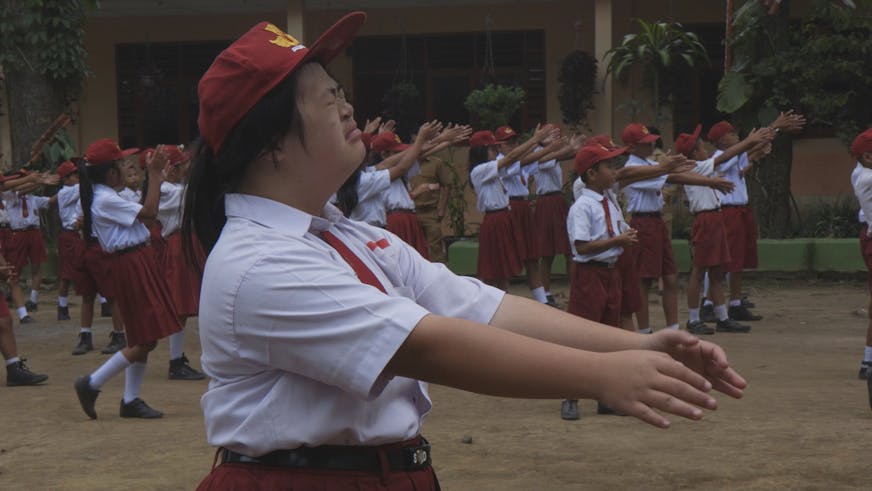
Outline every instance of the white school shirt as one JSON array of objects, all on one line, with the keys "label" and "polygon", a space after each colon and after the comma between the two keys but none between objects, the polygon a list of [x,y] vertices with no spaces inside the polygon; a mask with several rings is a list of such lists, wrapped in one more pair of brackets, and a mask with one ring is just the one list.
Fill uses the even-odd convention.
[{"label": "white school shirt", "polygon": [[414,202],[410,195],[408,184],[411,178],[417,176],[420,172],[420,164],[416,161],[409,169],[404,176],[399,177],[391,182],[385,197],[385,207],[387,211],[398,210],[414,210],[415,206]]},{"label": "white school shirt", "polygon": [[186,186],[181,183],[175,183],[164,181],[161,184],[157,219],[162,224],[162,229],[161,233],[164,238],[180,230]]},{"label": "white school shirt", "polygon": [[[7,210],[11,229],[18,230],[39,227],[40,221],[38,210],[48,208],[50,197],[36,196],[31,194],[19,195],[16,193],[12,193],[6,203]],[[23,214],[22,199],[27,201],[28,216],[24,218]]]},{"label": "white school shirt", "polygon": [[391,185],[389,169],[377,170],[373,167],[372,171],[364,169],[360,174],[357,186],[358,198],[358,204],[350,214],[351,219],[364,222],[379,227],[384,227],[386,223],[385,192]]},{"label": "white school shirt", "polygon": [[493,160],[479,164],[470,172],[470,181],[472,182],[477,198],[477,207],[479,211],[484,212],[503,209],[509,207],[509,197],[498,168],[498,160]]},{"label": "white school shirt", "polygon": [[563,183],[562,169],[556,158],[545,162],[540,162],[530,165],[535,167],[535,181],[537,194],[540,195],[561,190]]},{"label": "white school shirt", "polygon": [[869,232],[872,232],[872,226],[869,222],[868,218],[872,218],[872,170],[863,166],[858,162],[851,175],[851,183],[855,194],[861,207],[858,216],[859,221],[870,225]]},{"label": "white school shirt", "polygon": [[150,236],[148,230],[142,222],[138,220],[137,216],[142,208],[141,204],[125,200],[114,189],[102,184],[95,184],[93,202],[91,207],[93,235],[95,235],[104,251],[111,253],[147,242]]},{"label": "white school shirt", "polygon": [[[749,166],[749,162],[747,153],[743,153],[723,163],[716,169],[718,173],[722,174],[724,179],[731,181],[735,186],[733,191],[721,197],[721,205],[747,205],[749,202],[749,198],[745,179],[740,172]],[[717,157],[724,152],[719,149],[714,152],[713,157]]]},{"label": "white school shirt", "polygon": [[141,190],[134,190],[125,186],[121,191],[118,192],[119,196],[120,196],[126,200],[133,202],[140,203],[142,195]]},{"label": "white school shirt", "polygon": [[[508,195],[513,198],[528,198],[529,194],[529,189],[526,184],[532,170],[535,166],[535,163],[522,167],[518,160],[500,170],[503,183],[506,188]],[[496,156],[496,160],[501,160],[504,156],[501,152]]]},{"label": "white school shirt", "polygon": [[[689,212],[694,213],[716,209],[721,207],[720,195],[717,191],[707,186],[699,186],[685,185],[684,188],[688,198],[689,204]],[[710,158],[704,161],[696,161],[696,167],[692,172],[708,177],[714,177],[716,174],[714,167],[715,156]]]},{"label": "white school shirt", "polygon": [[[628,185],[623,188],[625,194],[627,198],[627,211],[630,213],[640,213],[661,212],[664,204],[662,193],[662,189],[668,179],[666,175],[658,177],[635,182]],[[626,167],[650,165],[658,165],[656,162],[650,161],[631,154],[628,159],[625,165]]]},{"label": "white school shirt", "polygon": [[79,183],[71,186],[64,186],[57,192],[57,200],[60,220],[63,229],[68,230],[74,230],[76,223],[82,215],[82,209],[80,204]]},{"label": "white school shirt", "polygon": [[[456,276],[441,264],[428,262],[396,236],[384,230],[344,218],[338,208],[325,204],[321,218],[265,198],[233,193],[225,197],[226,224],[205,265],[200,302],[201,365],[211,379],[202,401],[208,443],[254,457],[279,449],[291,449],[306,445],[375,445],[405,440],[420,434],[422,422],[432,405],[424,382],[384,373],[385,367],[419,321],[429,313],[489,323],[505,294],[474,279]],[[388,294],[361,282],[350,265],[317,234],[329,228],[376,276]]]},{"label": "white school shirt", "polygon": [[[579,198],[570,208],[567,218],[567,229],[573,256],[573,261],[582,263],[592,261],[615,263],[624,249],[619,246],[612,247],[596,254],[588,254],[584,255],[577,253],[575,241],[581,241],[588,242],[609,239],[609,234],[603,204],[604,195],[585,188]],[[612,200],[606,197],[610,212],[610,218],[615,236],[619,235],[625,227],[622,213]]]}]

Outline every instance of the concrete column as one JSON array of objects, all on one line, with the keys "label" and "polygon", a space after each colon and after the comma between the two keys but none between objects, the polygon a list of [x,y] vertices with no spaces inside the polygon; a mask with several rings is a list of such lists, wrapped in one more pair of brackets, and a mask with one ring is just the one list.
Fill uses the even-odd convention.
[{"label": "concrete column", "polygon": [[599,62],[599,67],[597,77],[597,86],[601,90],[594,98],[594,104],[596,109],[593,121],[593,129],[595,133],[602,133],[613,134],[613,82],[610,77],[607,85],[603,86],[606,64],[603,56],[612,46],[613,35],[612,31],[613,25],[612,0],[595,0],[594,11],[594,54]]},{"label": "concrete column", "polygon": [[[8,113],[8,107],[7,96],[4,84],[0,83],[0,112],[3,112],[0,115],[0,155],[0,171],[10,170],[12,158],[12,154],[10,128]],[[0,77],[2,77],[2,67],[0,67]]]},{"label": "concrete column", "polygon": [[304,0],[287,0],[287,21],[286,32],[293,36],[302,43],[308,40],[306,36],[305,29],[303,12],[304,8]]}]

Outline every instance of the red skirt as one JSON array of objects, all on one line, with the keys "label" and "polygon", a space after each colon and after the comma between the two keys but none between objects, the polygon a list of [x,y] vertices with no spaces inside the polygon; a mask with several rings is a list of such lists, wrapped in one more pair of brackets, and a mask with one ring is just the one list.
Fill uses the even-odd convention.
[{"label": "red skirt", "polygon": [[570,294],[568,312],[593,321],[616,327],[620,327],[621,315],[621,275],[617,267],[592,266],[585,263],[576,263],[571,277]]},{"label": "red skirt", "polygon": [[510,198],[510,212],[516,240],[517,251],[519,259],[523,262],[533,261],[537,260],[535,243],[533,239],[533,211],[529,200],[525,198]]},{"label": "red skirt", "polygon": [[387,213],[387,224],[386,229],[399,237],[418,251],[422,257],[429,260],[429,245],[418,220],[416,214],[406,211],[392,211]]},{"label": "red skirt", "polygon": [[12,231],[9,241],[9,249],[6,255],[8,261],[14,268],[13,275],[17,278],[23,268],[29,263],[32,269],[37,267],[46,261],[47,256],[44,241],[39,228],[34,229],[20,230]]},{"label": "red skirt", "polygon": [[724,225],[722,213],[717,210],[697,213],[693,223],[691,240],[693,248],[693,265],[698,268],[726,265],[730,264],[730,253],[726,237],[726,230]]},{"label": "red skirt", "polygon": [[872,291],[872,240],[867,235],[868,225],[864,223],[861,228],[860,235],[860,245],[861,253],[867,268],[868,273],[867,282],[871,293]]},{"label": "red skirt", "polygon": [[58,237],[58,257],[60,265],[60,276],[62,280],[75,281],[80,269],[86,247],[84,240],[79,232],[70,230],[62,230]]},{"label": "red skirt", "polygon": [[182,329],[165,278],[158,270],[153,251],[150,246],[145,245],[126,252],[110,254],[109,265],[113,284],[118,286],[114,291],[116,304],[120,309],[124,323],[128,346],[132,347],[160,340]]},{"label": "red skirt", "polygon": [[757,242],[757,226],[753,211],[749,206],[725,206],[722,210],[731,260],[725,272],[740,272],[745,269],[756,269],[758,265]]},{"label": "red skirt", "polygon": [[507,209],[502,211],[490,212],[485,213],[479,234],[479,245],[477,269],[479,279],[486,281],[503,280],[519,275],[523,268],[517,248],[512,219]]},{"label": "red skirt", "polygon": [[567,217],[569,208],[562,193],[558,192],[551,194],[546,194],[538,197],[534,211],[534,224],[536,252],[536,257],[553,257],[559,255],[565,255],[570,253],[569,241],[567,231]]},{"label": "red skirt", "polygon": [[625,246],[624,250],[617,260],[616,267],[619,271],[621,276],[621,315],[630,315],[638,312],[641,307],[642,298],[640,288],[640,282],[636,260],[637,252],[634,245]]},{"label": "red skirt", "polygon": [[75,273],[75,289],[77,294],[84,297],[94,297],[98,292],[107,298],[114,298],[114,288],[109,265],[110,259],[109,255],[102,248],[95,239],[91,244],[86,244],[79,266]]},{"label": "red skirt", "polygon": [[199,309],[199,301],[201,282],[202,261],[198,267],[189,264],[182,247],[183,243],[181,234],[177,231],[166,238],[166,245],[163,256],[163,271],[177,314],[186,317],[197,316]]},{"label": "red skirt", "polygon": [[636,253],[636,262],[638,274],[641,279],[653,279],[676,274],[677,270],[675,265],[671,243],[671,237],[664,221],[659,217],[642,217],[633,215],[630,222],[631,227],[638,231],[638,242],[635,247]]},{"label": "red skirt", "polygon": [[147,227],[150,234],[150,245],[155,258],[158,264],[162,264],[166,245],[166,242],[162,235],[162,225],[160,221],[155,220]]},{"label": "red skirt", "polygon": [[3,256],[6,261],[9,262],[8,255],[9,247],[9,243],[11,236],[11,230],[7,225],[0,228],[0,252]]}]

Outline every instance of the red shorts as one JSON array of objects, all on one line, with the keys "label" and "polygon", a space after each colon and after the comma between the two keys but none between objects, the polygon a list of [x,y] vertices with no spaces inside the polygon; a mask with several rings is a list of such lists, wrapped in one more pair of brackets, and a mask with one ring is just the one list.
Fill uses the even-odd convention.
[{"label": "red shorts", "polygon": [[6,257],[8,261],[14,268],[13,274],[17,277],[25,265],[30,264],[32,269],[36,269],[45,261],[47,257],[44,240],[39,229],[35,229],[17,230],[12,231],[8,244],[9,248]]},{"label": "red shorts", "polygon": [[860,243],[861,253],[867,268],[868,273],[868,283],[870,292],[872,292],[872,239],[867,237],[868,225],[863,223],[860,233]]},{"label": "red shorts", "polygon": [[81,235],[78,231],[66,230],[62,230],[58,237],[58,257],[60,265],[60,277],[62,280],[75,281],[78,273],[80,269],[86,247],[85,243]]},{"label": "red shorts", "polygon": [[619,271],[621,276],[621,315],[630,315],[638,312],[641,307],[642,298],[640,288],[640,280],[638,274],[636,262],[636,257],[637,253],[634,245],[623,246],[624,250],[617,260],[616,267]]},{"label": "red shorts", "polygon": [[11,237],[11,229],[6,225],[0,228],[0,252],[8,263],[9,241]]},{"label": "red shorts", "polygon": [[508,211],[489,212],[485,213],[479,234],[479,246],[477,264],[477,272],[478,278],[484,281],[503,280],[519,275],[523,268],[518,252],[512,219]]},{"label": "red shorts", "polygon": [[522,262],[534,261],[538,259],[536,255],[535,244],[533,237],[533,213],[530,200],[525,198],[510,198],[510,213],[512,220],[512,225],[515,230],[516,244],[518,256]]},{"label": "red shorts", "polygon": [[534,235],[537,257],[553,257],[559,255],[565,255],[570,253],[569,241],[567,231],[567,217],[569,208],[562,193],[558,192],[545,194],[538,197],[534,211]]},{"label": "red shorts", "polygon": [[634,215],[630,221],[630,226],[638,231],[638,242],[635,247],[636,253],[636,263],[639,279],[653,279],[676,274],[677,272],[671,245],[671,236],[664,221],[659,217],[646,217]]},{"label": "red shorts", "polygon": [[182,329],[164,275],[158,270],[153,251],[150,246],[145,245],[125,252],[109,254],[109,266],[113,284],[120,286],[114,290],[116,306],[120,309],[125,328],[127,342],[129,347],[146,344],[162,339]]},{"label": "red shorts", "polygon": [[693,224],[691,241],[694,267],[701,268],[726,265],[730,264],[730,255],[722,213],[718,211],[704,211],[696,214]]},{"label": "red shorts", "polygon": [[616,267],[597,266],[576,262],[571,279],[568,312],[593,321],[616,327],[620,327],[621,317],[621,273]]},{"label": "red shorts", "polygon": [[749,206],[725,206],[721,208],[726,229],[731,261],[726,268],[726,272],[740,272],[745,269],[756,269],[758,265],[757,242],[757,226],[753,211]]},{"label": "red shorts", "polygon": [[0,319],[6,318],[7,317],[11,317],[11,313],[7,304],[6,301],[0,301]]},{"label": "red shorts", "polygon": [[387,222],[386,229],[399,237],[405,242],[415,248],[424,259],[429,259],[429,245],[418,220],[416,214],[406,211],[392,211],[387,213]]},{"label": "red shorts", "polygon": [[84,297],[95,297],[98,292],[107,298],[114,298],[114,290],[109,268],[109,256],[101,247],[95,238],[91,244],[86,244],[78,269],[75,273],[75,289],[77,294]]},{"label": "red shorts", "polygon": [[163,272],[178,315],[186,317],[197,316],[199,309],[199,301],[201,282],[201,276],[196,267],[189,263],[183,251],[181,234],[177,231],[166,238],[166,245],[163,256]]}]

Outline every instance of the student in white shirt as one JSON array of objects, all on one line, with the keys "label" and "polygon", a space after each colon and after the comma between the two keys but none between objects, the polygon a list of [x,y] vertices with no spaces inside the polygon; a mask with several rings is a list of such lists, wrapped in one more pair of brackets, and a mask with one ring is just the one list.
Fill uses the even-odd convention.
[{"label": "student in white shirt", "polygon": [[46,261],[47,257],[45,242],[40,229],[40,217],[39,210],[47,208],[56,203],[56,196],[50,197],[32,195],[30,191],[19,191],[8,198],[5,204],[9,216],[11,233],[8,248],[7,257],[14,268],[13,278],[19,278],[23,268],[29,264],[31,271],[31,286],[29,298],[25,301],[17,281],[10,282],[10,289],[20,322],[23,324],[36,322],[27,312],[34,311],[38,308],[38,296],[41,283],[41,264]]},{"label": "student in white shirt", "polygon": [[[869,290],[872,294],[872,239],[870,239],[872,216],[872,127],[858,135],[852,143],[850,150],[852,155],[856,159],[857,164],[851,175],[851,181],[854,192],[860,204],[859,218],[861,223],[860,241],[861,251],[869,273],[868,280]],[[869,387],[870,405],[872,405],[872,299],[870,299],[870,306],[863,360],[859,372],[859,378],[869,381]]]},{"label": "student in white shirt", "polygon": [[283,487],[322,489],[438,489],[428,448],[421,436],[422,421],[431,408],[426,381],[489,394],[516,397],[593,397],[662,428],[669,423],[652,408],[696,419],[716,402],[704,393],[712,386],[739,397],[746,383],[729,368],[722,349],[685,333],[672,331],[646,336],[608,328],[526,299],[506,294],[475,279],[458,277],[441,265],[427,261],[392,233],[345,218],[327,199],[359,165],[365,150],[350,106],[340,86],[321,66],[343,50],[360,27],[366,15],[351,12],[308,48],[270,24],[260,22],[216,58],[199,83],[199,127],[205,144],[194,162],[188,187],[183,230],[195,231],[209,254],[204,273],[200,317],[203,368],[212,380],[202,400],[208,442],[222,448],[220,461],[198,489],[273,489]]},{"label": "student in white shirt", "polygon": [[57,202],[61,228],[57,243],[60,272],[60,283],[58,297],[57,320],[69,320],[68,298],[70,283],[75,280],[78,264],[84,252],[85,247],[79,230],[80,226],[81,210],[79,203],[79,193],[77,167],[73,162],[67,161],[59,165],[56,172],[62,181],[63,185],[57,194]]},{"label": "student in white shirt", "polygon": [[74,385],[82,409],[90,419],[97,419],[95,404],[102,385],[117,374],[125,371],[125,386],[119,412],[121,417],[153,419],[162,417],[163,413],[152,408],[139,397],[149,352],[153,350],[158,340],[182,329],[163,276],[158,269],[153,252],[148,244],[149,232],[141,220],[157,218],[160,184],[163,180],[163,171],[167,159],[160,146],[149,159],[148,177],[151,184],[142,205],[123,200],[114,189],[122,180],[119,164],[122,156],[117,144],[112,139],[100,139],[87,146],[84,161],[79,165],[81,203],[83,211],[83,235],[87,238],[95,237],[108,256],[108,264],[113,288],[112,295],[122,316],[126,333],[127,347],[117,352],[93,373],[78,378]]}]

